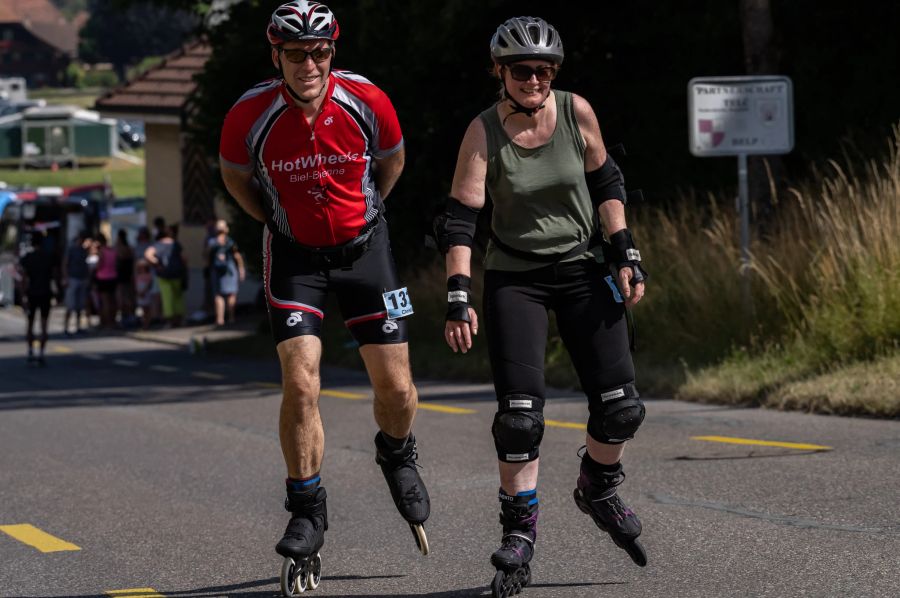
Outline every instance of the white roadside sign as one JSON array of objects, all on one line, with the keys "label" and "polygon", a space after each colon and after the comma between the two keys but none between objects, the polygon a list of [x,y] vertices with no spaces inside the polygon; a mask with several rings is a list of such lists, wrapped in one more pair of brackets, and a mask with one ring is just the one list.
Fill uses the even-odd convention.
[{"label": "white roadside sign", "polygon": [[770,154],[781,154],[791,152],[794,142],[792,82],[787,76],[758,76],[754,77],[704,77],[691,79],[688,85],[689,123],[689,142],[691,154],[702,157]]}]

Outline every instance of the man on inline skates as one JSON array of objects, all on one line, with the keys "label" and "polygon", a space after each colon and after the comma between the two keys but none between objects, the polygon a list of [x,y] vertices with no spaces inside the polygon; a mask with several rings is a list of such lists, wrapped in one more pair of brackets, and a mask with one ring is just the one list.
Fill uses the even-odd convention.
[{"label": "man on inline skates", "polygon": [[404,166],[404,144],[396,113],[387,95],[364,77],[348,71],[331,70],[339,34],[338,22],[327,6],[306,0],[295,0],[276,8],[266,31],[273,63],[280,76],[254,85],[235,103],[224,121],[220,145],[220,165],[226,188],[249,215],[264,224],[264,283],[270,319],[282,371],[283,389],[279,433],[287,471],[285,507],[292,513],[286,532],[275,550],[285,558],[282,574],[282,591],[287,595],[318,584],[321,566],[318,554],[327,528],[326,493],[319,475],[323,455],[324,433],[318,407],[320,385],[321,329],[327,292],[336,293],[344,321],[357,342],[374,390],[374,414],[379,430],[375,438],[376,455],[398,509],[409,524],[422,554],[429,553],[423,525],[431,510],[428,493],[416,469],[417,445],[411,429],[417,406],[417,392],[410,373],[405,316],[412,312],[408,293],[399,280],[391,254],[383,202],[398,179]]}]

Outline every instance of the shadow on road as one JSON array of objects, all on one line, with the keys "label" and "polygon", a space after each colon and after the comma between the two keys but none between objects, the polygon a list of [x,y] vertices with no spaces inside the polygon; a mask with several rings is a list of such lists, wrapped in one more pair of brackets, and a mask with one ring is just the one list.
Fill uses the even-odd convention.
[{"label": "shadow on road", "polygon": [[[263,596],[280,595],[277,590],[278,578],[273,579],[221,587],[201,588],[195,590],[182,592],[165,591],[161,593],[167,596],[198,598],[210,598],[220,596],[226,596],[230,598],[259,598]],[[489,595],[491,589],[487,586],[414,594],[383,593],[366,594],[370,598],[471,598]],[[323,588],[330,582],[358,580],[400,578],[405,575],[385,575],[383,576],[344,576],[322,577]],[[592,586],[618,585],[625,582],[577,583],[559,584],[532,584],[528,587],[541,588],[587,587]],[[266,591],[240,592],[245,588],[262,586],[271,584],[277,588],[275,594]],[[348,598],[361,596],[357,593],[352,594],[329,594],[334,598]]]},{"label": "shadow on road", "polygon": [[[278,588],[279,580],[275,577],[229,585],[204,587],[190,590],[172,590],[156,589],[158,593],[166,597],[199,598],[214,598],[218,597],[237,598],[256,598],[280,596]],[[416,594],[399,594],[395,593],[367,594],[368,598],[472,598],[490,595],[490,590],[488,586]],[[543,583],[529,584],[530,588],[584,588],[596,586],[606,586],[623,585],[627,582],[575,582],[573,583]],[[330,582],[401,578],[406,575],[379,575],[377,576],[331,576],[322,578],[323,588]],[[116,592],[116,598],[126,598],[146,595],[146,590],[135,589],[134,594]],[[104,594],[92,594],[79,596],[65,595],[69,598],[110,598]],[[328,594],[334,598],[358,598],[360,594]],[[49,595],[45,597],[32,596],[27,598],[53,598],[59,595]],[[252,590],[269,585],[269,589]],[[25,598],[27,597],[9,597],[13,598]]]}]

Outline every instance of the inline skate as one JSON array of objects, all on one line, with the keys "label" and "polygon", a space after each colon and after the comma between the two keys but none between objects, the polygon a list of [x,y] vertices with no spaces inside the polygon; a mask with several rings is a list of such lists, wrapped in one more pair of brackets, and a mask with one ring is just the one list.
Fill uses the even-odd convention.
[{"label": "inline skate", "polygon": [[375,437],[376,453],[376,462],[380,467],[387,482],[394,502],[402,517],[408,522],[417,546],[423,555],[428,555],[430,551],[423,524],[430,516],[430,501],[426,487],[417,470],[417,447],[415,438],[411,433],[405,443],[400,449],[391,449],[382,432],[378,432]]},{"label": "inline skate", "polygon": [[536,537],[536,527],[538,516],[538,502],[535,490],[519,493],[515,496],[508,495],[501,489],[499,495],[501,506],[500,520],[503,532],[500,547],[491,555],[491,562],[497,571],[491,584],[492,598],[507,598],[520,593],[531,581],[530,562],[533,556]]},{"label": "inline skate", "polygon": [[292,514],[283,538],[276,544],[276,552],[284,558],[281,571],[280,580],[282,595],[287,597],[317,588],[321,580],[322,562],[319,552],[324,543],[324,532],[328,529],[325,488],[318,486],[313,489],[304,491],[288,490],[285,508]]},{"label": "inline skate", "polygon": [[580,473],[574,493],[574,499],[579,509],[586,514],[590,515],[597,527],[608,533],[616,545],[624,550],[639,567],[647,566],[647,555],[638,538],[642,530],[641,522],[633,511],[623,503],[617,493],[617,488],[624,480],[625,476],[620,463],[611,471],[593,460],[585,453],[582,458]]}]

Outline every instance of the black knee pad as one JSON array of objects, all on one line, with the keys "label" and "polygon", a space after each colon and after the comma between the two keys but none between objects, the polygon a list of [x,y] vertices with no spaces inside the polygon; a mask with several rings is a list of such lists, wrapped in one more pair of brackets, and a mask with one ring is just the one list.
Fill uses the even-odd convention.
[{"label": "black knee pad", "polygon": [[528,462],[537,459],[544,428],[543,410],[544,398],[522,394],[510,394],[499,398],[499,408],[493,422],[492,431],[499,460],[505,462]]},{"label": "black knee pad", "polygon": [[589,416],[587,430],[591,437],[600,442],[610,444],[618,444],[633,438],[635,433],[640,426],[645,416],[645,408],[633,383],[629,383],[603,392],[596,396],[589,397]]}]

